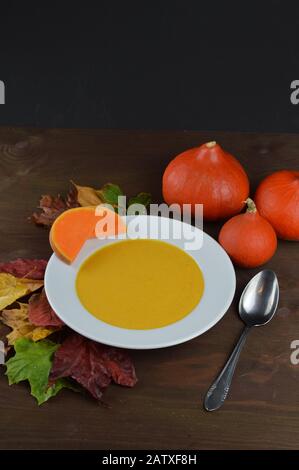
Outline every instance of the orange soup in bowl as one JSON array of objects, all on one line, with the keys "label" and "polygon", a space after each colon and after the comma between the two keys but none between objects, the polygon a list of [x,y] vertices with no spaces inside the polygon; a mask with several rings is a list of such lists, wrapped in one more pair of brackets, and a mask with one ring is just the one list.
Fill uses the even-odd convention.
[{"label": "orange soup in bowl", "polygon": [[184,251],[176,246],[162,241],[149,239],[137,239],[120,241],[109,244],[95,252],[83,262],[77,274],[76,285],[77,294],[82,304],[88,312],[100,320],[114,326],[127,329],[135,329],[144,330],[164,327],[180,320],[190,313],[200,301],[204,290],[204,279],[200,268],[193,258]]}]

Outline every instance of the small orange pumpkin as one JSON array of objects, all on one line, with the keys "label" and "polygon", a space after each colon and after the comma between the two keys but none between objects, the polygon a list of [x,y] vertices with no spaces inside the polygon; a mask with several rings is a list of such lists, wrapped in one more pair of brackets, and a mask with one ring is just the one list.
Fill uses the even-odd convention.
[{"label": "small orange pumpkin", "polygon": [[247,212],[234,216],[225,223],[221,229],[219,236],[219,242],[237,266],[248,268],[253,268],[262,265],[272,258],[277,248],[277,239],[275,231],[269,222],[259,214],[253,201],[249,197],[246,202],[247,204]]},{"label": "small orange pumpkin", "polygon": [[230,217],[240,212],[244,206],[244,202],[249,194],[249,180],[242,166],[235,157],[223,150],[215,141],[203,144],[199,147],[190,149],[180,154],[171,161],[166,168],[163,177],[163,196],[165,201],[169,204],[177,203],[182,206],[184,204],[191,204],[192,213],[194,213],[195,204],[203,204],[203,217],[207,220],[215,220]]},{"label": "small orange pumpkin", "polygon": [[288,240],[299,241],[299,171],[280,170],[266,177],[260,184],[257,189],[255,196],[255,202],[260,213],[264,217],[269,221],[275,230],[279,238]]}]

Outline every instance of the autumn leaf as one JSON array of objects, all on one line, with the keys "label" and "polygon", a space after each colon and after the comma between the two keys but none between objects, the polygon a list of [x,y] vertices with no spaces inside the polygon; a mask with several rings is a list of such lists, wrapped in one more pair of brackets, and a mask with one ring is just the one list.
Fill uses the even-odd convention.
[{"label": "autumn leaf", "polygon": [[71,186],[66,196],[65,201],[66,207],[67,209],[74,208],[80,206],[77,199],[77,191],[72,182],[71,181]]},{"label": "autumn leaf", "polygon": [[104,350],[102,354],[102,358],[105,365],[110,374],[112,379],[116,384],[129,387],[133,387],[137,382],[137,378],[135,373],[135,369],[131,360],[128,354],[123,350],[114,347],[104,346]]},{"label": "autumn leaf", "polygon": [[38,289],[43,286],[43,281],[24,278],[18,278],[10,274],[6,273],[0,273],[0,310],[4,309],[18,299]]},{"label": "autumn leaf", "polygon": [[141,192],[135,196],[129,199],[128,206],[129,207],[134,204],[138,204],[142,205],[146,207],[150,205],[151,201],[151,193]]},{"label": "autumn leaf", "polygon": [[0,273],[7,273],[11,274],[16,277],[25,278],[29,277],[30,279],[39,280],[44,278],[45,269],[47,264],[47,260],[41,259],[25,259],[19,258],[15,260],[8,262],[4,262],[0,263]]},{"label": "autumn leaf", "polygon": [[[102,188],[98,189],[88,186],[82,186],[71,181],[71,188],[65,198],[59,195],[55,197],[48,195],[42,196],[39,206],[41,210],[40,212],[35,212],[31,218],[37,225],[46,226],[50,227],[58,216],[67,209],[80,206],[84,207],[89,206],[97,206],[101,204],[110,204],[115,210],[117,212],[119,211],[118,202],[118,198],[124,195],[123,191],[117,184],[109,183],[105,184]],[[146,206],[150,203],[151,198],[149,193],[139,193],[138,195],[130,199],[128,204],[138,203]]]},{"label": "autumn leaf", "polygon": [[68,209],[80,206],[79,205],[76,193],[73,187],[64,199],[61,195],[55,196],[47,195],[43,195],[40,200],[39,207],[42,211],[33,213],[31,218],[36,225],[44,226],[49,227],[53,224],[54,220],[63,212]]},{"label": "autumn leaf", "polygon": [[31,339],[35,342],[45,338],[57,330],[57,328],[51,327],[45,328],[40,326],[36,326],[31,323],[28,317],[28,304],[18,302],[19,308],[11,309],[5,309],[3,310],[0,318],[3,323],[13,329],[12,331],[6,335],[9,345],[13,345],[19,338],[24,337]]},{"label": "autumn leaf", "polygon": [[102,203],[104,203],[103,202],[101,198],[97,193],[97,191],[93,188],[86,186],[82,186],[78,185],[73,182],[72,183],[76,189],[77,193],[77,200],[80,205],[80,206],[84,207],[91,206],[96,206]]},{"label": "autumn leaf", "polygon": [[5,363],[7,369],[6,373],[10,385],[26,380],[30,381],[31,393],[36,399],[39,405],[43,403],[58,393],[64,387],[74,389],[65,379],[60,379],[48,387],[48,382],[49,374],[52,364],[53,355],[59,346],[51,341],[47,340],[43,340],[36,343],[27,338],[19,338],[15,344],[15,355]]},{"label": "autumn leaf", "polygon": [[134,367],[129,357],[126,352],[112,347],[106,346],[83,337],[75,332],[66,338],[66,339],[55,353],[52,369],[50,373],[50,384],[63,377],[71,377],[88,390],[95,399],[100,400],[104,391],[108,386],[112,380],[118,384],[132,387],[136,384],[137,380]]},{"label": "autumn leaf", "polygon": [[96,189],[91,187],[85,186],[80,186],[72,182],[77,191],[77,199],[78,203],[82,206],[97,206],[101,204],[109,204],[116,208],[118,207],[118,197],[124,194],[121,189],[118,185],[110,183],[105,184],[101,189]]},{"label": "autumn leaf", "polygon": [[60,195],[56,196],[47,195],[43,195],[40,200],[39,207],[42,210],[39,212],[34,212],[32,216],[32,220],[38,225],[45,226],[51,226],[54,221],[60,214],[66,210],[66,204],[64,200]]},{"label": "autumn leaf", "polygon": [[64,325],[64,324],[56,314],[50,305],[46,296],[44,288],[41,293],[35,294],[30,297],[29,302],[29,306],[28,313],[29,321],[34,325],[45,327],[50,327],[48,326],[56,327],[60,327]]},{"label": "autumn leaf", "polygon": [[101,189],[96,191],[104,203],[109,204],[116,208],[117,206],[118,208],[118,198],[123,195],[124,195],[123,192],[119,186],[115,184],[110,183],[106,183]]}]

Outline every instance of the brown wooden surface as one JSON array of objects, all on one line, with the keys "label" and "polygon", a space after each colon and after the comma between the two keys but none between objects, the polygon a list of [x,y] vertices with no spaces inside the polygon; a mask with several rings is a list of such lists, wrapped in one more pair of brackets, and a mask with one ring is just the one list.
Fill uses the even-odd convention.
[{"label": "brown wooden surface", "polygon": [[[278,275],[281,291],[279,310],[273,322],[252,332],[245,347],[236,372],[230,395],[222,409],[214,413],[206,413],[202,407],[203,397],[209,385],[224,363],[242,329],[242,324],[237,315],[235,302],[223,319],[207,333],[183,345],[161,350],[132,352],[139,379],[138,385],[133,389],[111,386],[105,395],[111,409],[103,408],[86,396],[64,391],[41,407],[37,406],[25,383],[9,387],[2,367],[0,379],[0,448],[27,448],[121,449],[147,448],[220,449],[299,448],[299,367],[290,364],[290,342],[299,338],[299,252],[297,243],[280,242],[276,255],[268,264]],[[99,186],[108,181],[119,183],[129,196],[143,190],[151,192],[155,201],[161,201],[161,177],[165,166],[172,156],[185,149],[214,139],[238,157],[247,169],[254,190],[258,181],[274,170],[299,167],[299,135],[271,135],[210,132],[170,132],[70,130],[48,130],[0,128],[0,209],[1,219],[0,238],[1,260],[9,260],[18,257],[45,257],[51,254],[46,231],[27,222],[27,217],[37,205],[40,194],[65,192],[70,178],[81,184]],[[237,270],[237,302],[241,289],[257,270]],[[204,228],[209,234],[217,235],[220,225],[207,223]]]}]

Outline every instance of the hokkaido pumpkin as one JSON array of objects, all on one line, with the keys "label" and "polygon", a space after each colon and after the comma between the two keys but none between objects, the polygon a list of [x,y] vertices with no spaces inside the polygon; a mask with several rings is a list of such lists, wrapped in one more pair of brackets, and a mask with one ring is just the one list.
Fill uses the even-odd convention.
[{"label": "hokkaido pumpkin", "polygon": [[51,228],[50,235],[50,243],[53,250],[60,258],[69,263],[75,259],[86,240],[97,237],[100,238],[117,234],[122,233],[126,231],[126,227],[120,216],[108,208],[92,207],[79,207],[68,210],[62,213],[54,222]]},{"label": "hokkaido pumpkin", "polygon": [[253,268],[261,265],[267,262],[275,253],[277,246],[277,239],[275,231],[269,222],[259,214],[253,201],[247,198],[247,212],[237,215],[228,220],[223,226],[219,235],[219,242],[231,258],[236,265],[247,268]]},{"label": "hokkaido pumpkin", "polygon": [[243,168],[234,156],[226,152],[215,142],[209,142],[198,147],[187,150],[175,157],[168,165],[163,176],[163,195],[164,199],[168,204],[177,203],[181,206],[190,203],[193,215],[195,211],[195,204],[203,204],[203,217],[208,220],[215,220],[232,216],[240,212],[244,206],[244,202],[247,198],[249,194],[249,180]]},{"label": "hokkaido pumpkin", "polygon": [[299,241],[299,171],[280,170],[274,173],[265,178],[259,185],[255,195],[255,201],[260,214],[268,220],[274,228],[279,238],[288,240]]}]

